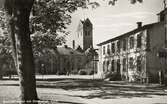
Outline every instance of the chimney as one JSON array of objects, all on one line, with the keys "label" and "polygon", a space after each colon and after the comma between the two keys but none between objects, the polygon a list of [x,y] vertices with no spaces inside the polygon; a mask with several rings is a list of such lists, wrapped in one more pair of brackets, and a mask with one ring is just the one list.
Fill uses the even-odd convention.
[{"label": "chimney", "polygon": [[142,26],[142,22],[137,22],[137,28],[141,28]]}]

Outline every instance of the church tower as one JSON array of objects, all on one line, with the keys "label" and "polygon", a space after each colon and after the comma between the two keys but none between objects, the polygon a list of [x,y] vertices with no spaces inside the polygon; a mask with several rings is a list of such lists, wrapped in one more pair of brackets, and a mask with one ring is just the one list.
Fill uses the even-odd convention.
[{"label": "church tower", "polygon": [[80,21],[78,26],[75,38],[72,40],[72,45],[73,49],[82,49],[82,51],[84,51],[93,46],[93,26],[89,19],[87,18],[86,20],[82,21]]}]

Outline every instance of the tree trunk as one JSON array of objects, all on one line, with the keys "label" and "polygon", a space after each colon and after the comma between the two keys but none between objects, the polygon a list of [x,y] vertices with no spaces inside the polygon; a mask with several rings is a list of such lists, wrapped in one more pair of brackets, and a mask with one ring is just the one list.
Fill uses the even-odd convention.
[{"label": "tree trunk", "polygon": [[29,22],[29,18],[31,9],[33,4],[33,0],[6,0],[5,8],[9,17],[9,28],[10,32],[9,33],[12,39],[13,50],[13,54],[15,62],[15,65],[18,73],[20,84],[21,95],[20,96],[22,101],[29,101],[36,100],[38,99],[36,89],[35,70],[33,53],[32,50],[32,44],[30,39]]}]

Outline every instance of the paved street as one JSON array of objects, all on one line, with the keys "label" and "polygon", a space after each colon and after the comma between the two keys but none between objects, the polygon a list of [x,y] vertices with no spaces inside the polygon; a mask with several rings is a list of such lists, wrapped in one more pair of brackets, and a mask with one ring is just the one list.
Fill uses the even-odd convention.
[{"label": "paved street", "polygon": [[[112,82],[99,80],[85,79],[81,79],[73,78],[75,79],[65,78],[61,78],[61,79],[46,81],[48,80],[42,81],[37,81],[37,89],[39,98],[41,99],[41,103],[52,104],[167,104],[167,88],[165,87],[160,86],[157,84],[151,84],[147,85],[122,82]],[[18,81],[12,80],[1,80],[0,83],[0,103],[6,103],[10,104],[15,101],[18,101],[19,94],[19,90]]]}]

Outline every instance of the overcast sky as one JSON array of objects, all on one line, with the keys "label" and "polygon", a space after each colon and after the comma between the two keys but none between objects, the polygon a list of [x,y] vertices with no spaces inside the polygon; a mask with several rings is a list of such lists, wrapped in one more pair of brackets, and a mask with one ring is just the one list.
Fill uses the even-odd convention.
[{"label": "overcast sky", "polygon": [[[102,3],[100,7],[96,9],[83,10],[81,9],[76,12],[72,15],[72,23],[69,27],[68,29],[71,31],[71,34],[75,34],[78,23],[80,19],[89,18],[93,24],[93,40],[94,46],[99,43],[117,36],[136,28],[136,22],[143,22],[143,24],[147,24],[155,22],[157,22],[158,19],[156,14],[163,10],[164,6],[163,4],[163,0],[142,0],[145,2],[141,3],[143,4],[137,3],[133,5],[129,3],[129,0],[118,0],[118,1],[115,6],[109,6],[108,7],[107,2],[100,2]],[[102,0],[97,0],[100,1],[104,1]]]}]

